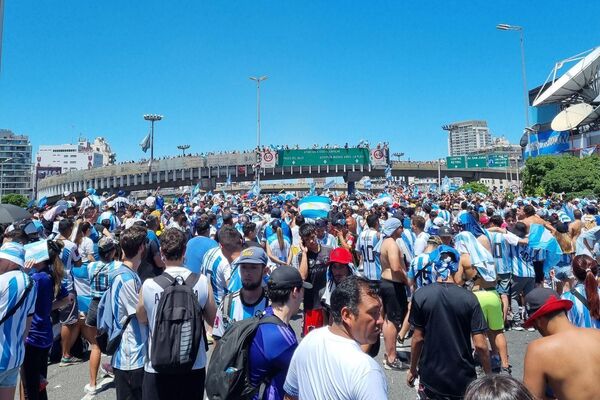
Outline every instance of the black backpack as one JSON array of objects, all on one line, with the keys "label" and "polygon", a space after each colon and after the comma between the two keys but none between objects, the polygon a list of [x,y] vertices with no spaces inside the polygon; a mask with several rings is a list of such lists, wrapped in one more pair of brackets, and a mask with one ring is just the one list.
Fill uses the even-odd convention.
[{"label": "black backpack", "polygon": [[248,367],[249,349],[259,325],[268,323],[286,326],[277,316],[265,316],[261,317],[255,317],[235,322],[225,333],[214,350],[206,374],[206,392],[209,400],[241,400],[250,399],[259,391],[260,386],[256,387],[251,385],[248,379]]},{"label": "black backpack", "polygon": [[164,290],[155,311],[155,322],[152,337],[152,350],[150,356],[152,366],[156,372],[168,374],[182,374],[190,372],[195,362],[203,335],[204,328],[202,315],[203,311],[199,303],[194,287],[198,281],[200,275],[191,273],[185,281],[180,277],[173,278],[167,272],[153,279]]}]

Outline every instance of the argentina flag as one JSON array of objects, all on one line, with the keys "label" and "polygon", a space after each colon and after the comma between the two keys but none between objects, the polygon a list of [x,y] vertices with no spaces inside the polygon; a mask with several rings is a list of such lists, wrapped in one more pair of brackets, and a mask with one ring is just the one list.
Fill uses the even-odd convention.
[{"label": "argentina flag", "polygon": [[331,200],[327,196],[322,196],[310,195],[312,196],[307,196],[301,199],[298,204],[301,215],[307,218],[315,219],[320,218],[326,218],[331,208]]},{"label": "argentina flag", "polygon": [[557,265],[563,253],[558,242],[550,232],[550,231],[540,224],[531,224],[528,240],[528,246],[533,249],[537,249],[544,250],[545,254],[544,267],[544,271],[546,274],[549,270]]},{"label": "argentina flag", "polygon": [[373,203],[377,205],[382,205],[386,202],[388,206],[392,205],[394,202],[394,201],[390,194],[383,192],[385,193],[381,193],[379,196]]}]

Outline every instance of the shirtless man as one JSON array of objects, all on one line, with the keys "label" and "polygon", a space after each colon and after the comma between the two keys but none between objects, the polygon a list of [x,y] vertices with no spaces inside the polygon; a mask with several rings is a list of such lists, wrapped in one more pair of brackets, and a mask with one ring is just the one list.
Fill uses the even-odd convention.
[{"label": "shirtless man", "polygon": [[400,328],[407,312],[407,305],[406,286],[408,282],[403,255],[395,240],[400,238],[402,233],[402,224],[400,220],[392,217],[386,220],[383,226],[383,238],[380,248],[380,261],[382,270],[381,275],[380,294],[383,303],[384,317],[383,331],[385,348],[384,367],[391,370],[407,370],[409,366],[396,359],[396,339]]},{"label": "shirtless man", "polygon": [[524,326],[534,326],[543,337],[532,342],[528,346],[525,357],[523,382],[537,399],[549,399],[553,398],[575,400],[590,400],[598,398],[598,387],[597,380],[600,373],[600,345],[600,330],[574,327],[567,318],[566,313],[573,305],[570,300],[559,299],[558,293],[546,288],[535,288],[524,298],[530,315]]},{"label": "shirtless man", "polygon": [[577,239],[580,235],[583,227],[582,220],[582,212],[576,208],[573,213],[574,217],[574,221],[569,224],[569,234],[574,248],[576,248]]}]

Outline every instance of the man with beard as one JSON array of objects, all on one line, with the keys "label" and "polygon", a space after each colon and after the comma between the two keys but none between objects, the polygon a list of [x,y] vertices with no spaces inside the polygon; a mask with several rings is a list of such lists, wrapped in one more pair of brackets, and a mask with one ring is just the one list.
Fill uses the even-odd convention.
[{"label": "man with beard", "polygon": [[265,251],[259,247],[251,247],[243,250],[237,262],[242,283],[242,288],[236,292],[230,293],[225,297],[217,310],[212,336],[216,340],[220,339],[234,322],[239,321],[261,315],[269,304],[269,299],[265,296],[265,291],[262,285],[266,266],[268,260]]}]

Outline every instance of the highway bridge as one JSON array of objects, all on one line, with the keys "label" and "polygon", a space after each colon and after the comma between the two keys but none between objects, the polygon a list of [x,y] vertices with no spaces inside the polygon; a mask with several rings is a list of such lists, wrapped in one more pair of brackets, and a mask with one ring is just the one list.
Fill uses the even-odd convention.
[{"label": "highway bridge", "polygon": [[[155,160],[150,170],[148,162],[128,163],[108,166],[86,170],[74,171],[68,173],[46,177],[37,183],[37,198],[45,196],[51,198],[62,195],[65,191],[76,193],[92,187],[99,191],[113,192],[120,189],[127,191],[151,190],[158,187],[169,188],[200,184],[203,190],[213,190],[218,182],[226,182],[229,176],[232,183],[253,181],[255,177],[254,166],[249,159],[240,165],[206,165],[206,158],[187,156]],[[277,166],[273,168],[260,168],[260,177],[261,181],[309,178],[342,177],[348,185],[348,190],[353,192],[355,183],[365,176],[373,178],[385,176],[385,168],[369,165],[327,165],[310,166]],[[438,167],[442,176],[459,177],[468,182],[483,178],[504,179],[506,175],[506,169],[448,169],[444,163],[431,162],[399,161],[392,163],[392,175],[400,177],[438,178]]]}]

